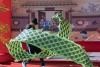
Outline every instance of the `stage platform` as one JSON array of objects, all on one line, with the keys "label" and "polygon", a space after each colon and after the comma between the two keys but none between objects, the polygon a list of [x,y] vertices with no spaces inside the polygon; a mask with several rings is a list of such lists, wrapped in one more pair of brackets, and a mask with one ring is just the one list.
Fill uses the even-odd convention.
[{"label": "stage platform", "polygon": [[[87,41],[89,42],[75,42],[81,45],[87,52],[87,53],[89,56],[94,65],[94,67],[100,67],[100,41],[91,41],[93,42]],[[46,67],[83,67],[79,65],[78,65],[71,60],[66,60],[61,57],[57,56],[55,57],[53,57],[49,59],[45,59],[46,65]],[[16,63],[12,61],[14,60],[10,54],[8,52],[7,48],[4,49],[1,49],[0,54],[0,67],[22,67],[21,62]],[[40,67],[40,61],[38,60],[32,60],[32,62],[31,62],[26,66],[29,67]],[[2,47],[1,45],[0,47]]]},{"label": "stage platform", "polygon": [[[70,61],[62,59],[45,59],[46,67],[82,67],[82,66],[77,64],[72,61],[68,60]],[[21,62],[16,62],[18,63],[14,62],[7,62],[5,63],[0,63],[0,67],[22,67],[22,66]],[[36,60],[32,60],[28,65],[27,63],[27,67],[41,67],[40,64],[40,63],[39,59],[34,59]],[[100,67],[100,62],[98,61],[93,61],[93,65],[95,65],[92,67]]]}]

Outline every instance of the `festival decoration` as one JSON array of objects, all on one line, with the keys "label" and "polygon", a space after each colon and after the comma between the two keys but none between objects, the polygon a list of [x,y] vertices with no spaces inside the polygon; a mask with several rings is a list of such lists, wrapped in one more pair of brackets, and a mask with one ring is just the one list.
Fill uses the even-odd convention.
[{"label": "festival decoration", "polygon": [[9,32],[10,30],[9,25],[7,24],[3,24],[5,23],[0,22],[0,32]]},{"label": "festival decoration", "polygon": [[[0,57],[4,57],[2,58],[0,58],[0,62],[3,62],[11,60],[10,59],[10,57],[8,55],[9,53],[7,49],[5,44],[8,43],[9,43],[9,42],[11,38],[11,9],[10,11],[11,7],[11,0],[0,0],[0,50],[1,48],[0,53]],[[9,59],[4,59],[8,57],[9,57]]]},{"label": "festival decoration", "polygon": [[[1,32],[0,38],[0,42],[2,42],[4,44],[9,42],[10,38],[9,38],[6,36],[4,35],[9,32],[10,32],[10,27],[8,26],[11,26],[7,23],[2,22],[1,23],[2,19],[0,19],[0,34]],[[6,12],[9,10],[8,7],[3,4],[3,0],[0,0],[0,12],[3,12],[1,13]],[[0,15],[1,15],[1,14],[0,13]]]},{"label": "festival decoration", "polygon": [[10,38],[6,37],[2,34],[0,36],[0,42],[4,43],[2,44],[9,43]]},{"label": "festival decoration", "polygon": [[9,10],[7,6],[6,6],[1,2],[4,0],[0,0],[0,12],[7,12]]},{"label": "festival decoration", "polygon": [[0,31],[1,33],[0,38],[0,42],[4,43],[2,44],[9,43],[10,38],[8,38],[5,34],[8,32],[10,32],[10,28],[8,24],[3,24],[5,23],[0,22]]},{"label": "festival decoration", "polygon": [[[10,53],[15,59],[16,63],[18,61],[31,59],[38,58],[45,58],[50,57],[55,55],[62,56],[66,59],[70,59],[77,63],[77,64],[81,64],[84,67],[91,67],[93,66],[91,61],[90,60],[84,49],[78,44],[77,44],[74,42],[68,39],[71,34],[71,29],[72,31],[71,25],[68,21],[63,18],[60,13],[57,13],[56,15],[52,17],[53,22],[55,19],[59,19],[60,23],[59,26],[59,30],[58,34],[51,34],[50,32],[46,31],[44,32],[40,29],[36,30],[30,29],[26,29],[21,32],[17,37],[11,40],[10,41],[8,45],[7,43],[7,47]],[[37,47],[42,49],[42,50],[39,54],[33,55],[35,54],[30,54],[24,50],[23,50],[22,46],[22,42],[29,44],[31,44]]]}]

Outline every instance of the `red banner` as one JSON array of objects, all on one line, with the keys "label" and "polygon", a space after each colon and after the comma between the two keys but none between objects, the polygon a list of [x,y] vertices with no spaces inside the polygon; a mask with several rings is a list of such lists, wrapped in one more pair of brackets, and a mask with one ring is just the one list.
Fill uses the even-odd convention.
[{"label": "red banner", "polygon": [[0,0],[0,54],[4,53],[8,53],[6,46],[6,42],[7,44],[11,38],[11,0]]}]

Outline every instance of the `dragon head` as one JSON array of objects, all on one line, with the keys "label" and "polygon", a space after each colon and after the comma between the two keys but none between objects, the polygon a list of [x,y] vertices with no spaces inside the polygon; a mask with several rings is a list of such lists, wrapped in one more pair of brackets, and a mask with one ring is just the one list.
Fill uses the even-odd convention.
[{"label": "dragon head", "polygon": [[53,22],[60,19],[58,18],[61,17],[61,12],[57,12],[51,19]]},{"label": "dragon head", "polygon": [[51,19],[51,20],[54,25],[57,24],[58,27],[60,20],[61,22],[60,17],[62,17],[62,15],[60,11],[56,13]]}]

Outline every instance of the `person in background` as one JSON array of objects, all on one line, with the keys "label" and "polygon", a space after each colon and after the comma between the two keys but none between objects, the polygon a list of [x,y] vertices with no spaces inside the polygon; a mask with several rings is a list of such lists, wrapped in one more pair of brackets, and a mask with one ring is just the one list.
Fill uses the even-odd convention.
[{"label": "person in background", "polygon": [[[32,54],[38,53],[41,52],[41,49],[37,47],[30,44],[27,44],[28,50],[29,53]],[[25,29],[30,29],[31,28],[36,29],[36,27],[34,26],[38,25],[37,20],[36,18],[33,18],[31,23],[25,27],[27,28]],[[30,62],[32,60],[25,60],[27,61],[23,61],[22,64],[23,67],[26,67],[26,64]],[[41,66],[44,67],[45,67],[44,59],[42,58],[40,58]]]},{"label": "person in background", "polygon": [[41,19],[40,22],[40,29],[43,29],[45,27],[45,23],[44,19]]},{"label": "person in background", "polygon": [[50,21],[48,20],[46,20],[45,23],[45,31],[50,31],[50,27],[49,29],[50,25]]},{"label": "person in background", "polygon": [[84,39],[88,38],[88,36],[87,31],[84,30],[80,32],[82,38]]}]

